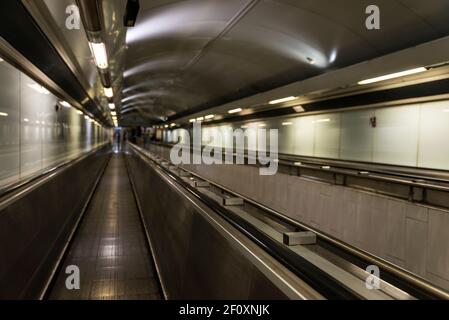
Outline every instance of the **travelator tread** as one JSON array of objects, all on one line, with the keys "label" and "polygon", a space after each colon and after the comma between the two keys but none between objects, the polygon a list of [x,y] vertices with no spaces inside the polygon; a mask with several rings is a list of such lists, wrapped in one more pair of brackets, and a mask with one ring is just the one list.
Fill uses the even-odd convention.
[{"label": "travelator tread", "polygon": [[[149,249],[128,175],[123,154],[114,154],[111,159],[70,245],[69,249],[60,266],[48,295],[48,299],[109,299],[162,299],[161,289]],[[66,288],[66,279],[71,275],[66,273],[66,267],[74,264],[80,271],[80,290],[70,290]]]}]

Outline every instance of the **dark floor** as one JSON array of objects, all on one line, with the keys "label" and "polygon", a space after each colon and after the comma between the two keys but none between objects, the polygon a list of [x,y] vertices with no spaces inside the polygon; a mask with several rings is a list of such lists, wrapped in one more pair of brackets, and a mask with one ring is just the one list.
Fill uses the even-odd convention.
[{"label": "dark floor", "polygon": [[[64,261],[59,275],[48,299],[161,299],[161,296],[153,264],[150,255],[127,173],[123,155],[118,152],[112,156],[109,164],[71,245],[69,252]],[[68,276],[65,272],[68,265],[78,266],[80,271],[80,290],[68,290],[64,284]]]}]

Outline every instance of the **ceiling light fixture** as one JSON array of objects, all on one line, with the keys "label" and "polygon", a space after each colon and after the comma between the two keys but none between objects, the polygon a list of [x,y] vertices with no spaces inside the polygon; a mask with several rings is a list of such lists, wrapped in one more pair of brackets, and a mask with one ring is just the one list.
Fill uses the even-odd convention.
[{"label": "ceiling light fixture", "polygon": [[240,108],[236,108],[228,111],[229,114],[233,114],[241,112],[243,110]]},{"label": "ceiling light fixture", "polygon": [[8,113],[0,112],[0,116],[5,117],[9,116],[8,115]]},{"label": "ceiling light fixture", "polygon": [[206,121],[207,120],[212,119],[216,116],[212,114],[210,115],[205,116]]},{"label": "ceiling light fixture", "polygon": [[113,96],[113,89],[110,87],[104,87],[104,93],[107,98],[112,98]]},{"label": "ceiling light fixture", "polygon": [[291,101],[296,99],[298,97],[290,96],[288,97],[287,97],[275,100],[270,101],[269,104],[272,104],[270,105],[286,102]]},{"label": "ceiling light fixture", "polygon": [[424,67],[418,67],[420,68],[416,68],[399,72],[385,75],[360,81],[357,83],[360,85],[364,85],[378,82],[392,79],[405,76],[423,72],[428,70]]},{"label": "ceiling light fixture", "polygon": [[113,103],[109,103],[108,105],[110,110],[114,110],[115,108],[115,104]]},{"label": "ceiling light fixture", "polygon": [[192,123],[196,122],[196,119],[190,119],[189,122]]},{"label": "ceiling light fixture", "polygon": [[204,117],[199,117],[195,119],[198,121],[203,121],[204,119]]},{"label": "ceiling light fixture", "polygon": [[285,126],[290,126],[294,123],[290,122],[283,122],[282,125]]},{"label": "ceiling light fixture", "polygon": [[105,43],[101,42],[97,43],[91,42],[89,42],[89,46],[94,57],[95,63],[99,69],[104,69],[108,68],[108,60]]}]

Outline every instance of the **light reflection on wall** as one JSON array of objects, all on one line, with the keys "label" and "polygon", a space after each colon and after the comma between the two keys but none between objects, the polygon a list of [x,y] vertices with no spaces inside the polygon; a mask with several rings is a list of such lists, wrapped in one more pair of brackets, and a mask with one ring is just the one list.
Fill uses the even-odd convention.
[{"label": "light reflection on wall", "polygon": [[[214,141],[222,141],[213,137],[219,133],[226,142],[229,138],[223,138],[231,134],[228,128],[245,130],[250,138],[255,139],[260,129],[279,129],[279,153],[284,154],[356,161],[390,164],[424,168],[449,170],[449,146],[446,141],[449,134],[449,101],[439,101],[393,107],[373,108],[351,111],[337,112],[315,115],[308,115],[285,118],[272,118],[263,121],[264,127],[259,127],[262,122],[241,122],[226,126],[203,125],[202,140],[203,145],[208,144],[215,145]],[[172,142],[170,130],[164,130],[163,135],[165,142]],[[182,129],[174,129],[173,138],[181,135]],[[371,120],[376,117],[376,126],[372,125]]]},{"label": "light reflection on wall", "polygon": [[85,122],[83,117],[73,107],[62,107],[57,110],[56,106],[60,100],[39,85],[30,78],[7,63],[3,61],[0,65],[0,114],[7,114],[0,117],[0,187],[17,181],[41,170],[76,157],[83,151],[92,149],[109,138],[108,129],[99,128],[94,132],[92,128],[93,124]]}]

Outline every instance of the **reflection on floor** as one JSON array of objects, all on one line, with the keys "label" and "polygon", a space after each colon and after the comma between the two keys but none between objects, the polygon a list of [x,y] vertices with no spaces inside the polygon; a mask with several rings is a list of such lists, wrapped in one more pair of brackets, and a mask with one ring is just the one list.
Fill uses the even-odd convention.
[{"label": "reflection on floor", "polygon": [[[160,290],[153,265],[139,217],[126,169],[123,155],[119,153],[114,153],[77,233],[63,264],[49,298],[54,299],[161,299]],[[80,290],[68,290],[65,285],[66,279],[69,275],[65,273],[66,267],[70,265],[78,266],[80,271]]]}]

